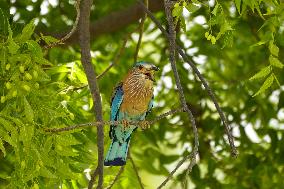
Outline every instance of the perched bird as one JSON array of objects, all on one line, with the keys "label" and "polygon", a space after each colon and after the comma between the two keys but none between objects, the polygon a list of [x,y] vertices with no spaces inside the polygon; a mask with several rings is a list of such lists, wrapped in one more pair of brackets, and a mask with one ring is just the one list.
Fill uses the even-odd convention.
[{"label": "perched bird", "polygon": [[[112,140],[112,142],[107,153],[104,163],[105,166],[121,166],[126,164],[127,153],[132,132],[137,128],[137,126],[128,124],[131,121],[144,121],[147,114],[151,111],[153,104],[153,93],[154,73],[159,70],[155,65],[145,62],[137,62],[129,72],[122,82],[114,89],[113,96],[111,102],[111,110],[110,121],[121,121],[125,124],[111,125],[109,135]],[[146,123],[144,126],[145,127],[149,126]]]}]

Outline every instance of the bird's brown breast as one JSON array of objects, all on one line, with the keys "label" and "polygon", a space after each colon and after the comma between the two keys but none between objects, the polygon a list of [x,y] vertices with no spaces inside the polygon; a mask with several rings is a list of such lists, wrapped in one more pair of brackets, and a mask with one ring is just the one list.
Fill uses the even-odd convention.
[{"label": "bird's brown breast", "polygon": [[120,111],[125,112],[132,116],[139,115],[144,113],[148,110],[148,106],[153,95],[153,82],[148,80],[134,81],[136,80],[131,79],[130,75],[123,83],[123,87],[124,95],[122,103],[120,109]]}]

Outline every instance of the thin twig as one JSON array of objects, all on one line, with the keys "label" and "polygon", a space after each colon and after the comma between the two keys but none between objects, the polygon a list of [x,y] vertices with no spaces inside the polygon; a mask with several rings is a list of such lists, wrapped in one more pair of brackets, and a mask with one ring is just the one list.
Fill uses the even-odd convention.
[{"label": "thin twig", "polygon": [[138,169],[135,164],[129,152],[129,158],[131,162],[132,166],[134,170],[138,181],[141,188],[142,189],[144,189],[144,187],[138,172]]},{"label": "thin twig", "polygon": [[186,185],[188,185],[186,183],[188,175],[189,175],[189,172],[191,172],[193,167],[196,163],[196,159],[193,157],[192,157],[189,165],[188,166],[187,170],[186,168],[185,179],[184,184],[184,188],[187,189]]},{"label": "thin twig", "polygon": [[191,159],[190,165],[192,165],[188,168],[192,169],[192,168],[195,164],[195,158],[193,158],[197,155],[193,153],[188,154],[190,155],[184,156],[184,157],[177,165],[170,173],[166,179],[156,188],[159,189],[160,189],[166,185],[168,181],[172,178],[174,174],[178,169],[181,165],[189,159]]},{"label": "thin twig", "polygon": [[[184,51],[181,47],[176,44],[176,48],[178,52],[182,57],[184,61],[188,63],[192,68],[194,72],[198,77],[201,81],[201,82],[208,93],[216,108],[225,127],[225,130],[228,137],[231,149],[231,155],[234,157],[238,156],[237,155],[237,150],[234,144],[234,139],[232,135],[230,127],[226,118],[222,110],[219,105],[217,100],[212,90],[208,84],[208,83],[199,71],[193,62],[184,52]],[[140,0],[138,0],[138,1],[143,9],[148,15],[149,17],[156,25],[164,35],[168,38],[170,38],[170,37],[169,33],[165,30],[161,24],[156,18],[153,14],[154,13],[150,12]]]},{"label": "thin twig", "polygon": [[[144,24],[147,17],[147,13],[144,13],[144,15],[141,20],[139,26],[139,37],[136,48],[134,56],[134,62],[137,62],[139,51],[142,40],[143,32],[144,28]],[[144,0],[144,3],[148,10],[148,0]]]},{"label": "thin twig", "polygon": [[[124,37],[122,45],[116,54],[113,62],[100,74],[96,77],[97,79],[98,80],[102,78],[113,66],[117,64],[122,55],[124,51],[128,40],[133,32],[128,33],[125,37]],[[77,90],[82,89],[88,86],[88,84],[83,85],[78,87],[73,87],[72,89],[73,91]],[[134,31],[136,31],[135,29]]]},{"label": "thin twig", "polygon": [[[177,88],[179,92],[180,100],[182,106],[186,111],[190,119],[193,131],[194,137],[194,145],[191,159],[192,165],[194,167],[195,163],[196,156],[198,152],[198,145],[199,145],[197,128],[196,126],[195,119],[186,102],[182,85],[181,84],[180,78],[177,70],[175,58],[176,46],[175,40],[176,36],[174,27],[174,23],[171,11],[172,6],[172,2],[168,0],[165,0],[165,10],[167,19],[169,26],[169,37],[168,39],[169,43],[170,57],[169,57],[172,69],[173,70]],[[166,184],[170,179],[173,175],[176,170],[188,159],[187,155],[184,159],[184,161],[179,164],[163,182],[158,188],[161,188],[166,185]]]},{"label": "thin twig", "polygon": [[76,9],[77,14],[76,19],[70,32],[66,34],[66,35],[57,41],[53,43],[49,44],[43,47],[46,49],[51,48],[59,44],[63,44],[63,42],[70,38],[73,35],[77,28],[80,16],[80,0],[76,0],[74,5]]},{"label": "thin twig", "polygon": [[95,170],[93,173],[92,175],[91,173],[91,179],[93,179],[93,183],[95,183],[97,175],[98,175],[98,170],[99,170],[97,166]]},{"label": "thin twig", "polygon": [[[43,130],[46,132],[57,133],[62,132],[69,131],[77,129],[81,129],[94,126],[103,125],[117,125],[125,123],[124,121],[95,121],[97,122],[84,123],[71,126],[67,127],[59,128],[48,128]],[[148,121],[149,125],[150,125],[170,115],[183,111],[183,108],[177,108],[179,109],[174,109],[167,112],[156,117],[155,119]],[[146,122],[142,121],[130,121],[129,124],[132,125],[140,125]]]},{"label": "thin twig", "polygon": [[117,181],[122,173],[123,173],[125,166],[121,166],[115,178],[112,182],[107,188],[107,189],[111,189]]},{"label": "thin twig", "polygon": [[[117,174],[115,178],[112,182],[107,188],[107,189],[111,189],[113,186],[117,181],[120,176],[123,172],[125,167],[125,165],[124,165],[120,167],[120,169]],[[131,158],[130,157],[130,151],[131,145],[129,144],[127,155],[127,159]]]},{"label": "thin twig", "polygon": [[105,75],[114,65],[116,65],[124,51],[128,40],[130,37],[132,33],[133,32],[131,32],[127,34],[123,40],[122,46],[121,47],[117,53],[115,57],[113,62],[99,75],[98,74],[97,79],[99,79]]},{"label": "thin twig", "polygon": [[[96,121],[101,122],[103,121],[102,110],[102,105],[99,87],[98,86],[95,72],[91,61],[90,46],[90,30],[89,32],[90,24],[90,13],[92,4],[92,0],[84,0],[81,5],[81,13],[79,21],[79,33],[81,52],[81,60],[88,82],[94,105],[94,110]],[[99,176],[97,189],[101,189],[103,185],[103,172],[104,150],[104,134],[103,125],[99,124],[97,127],[97,136],[98,158],[98,164],[96,170],[92,176],[88,186],[89,189],[92,189],[95,181],[96,173],[97,172]]]}]

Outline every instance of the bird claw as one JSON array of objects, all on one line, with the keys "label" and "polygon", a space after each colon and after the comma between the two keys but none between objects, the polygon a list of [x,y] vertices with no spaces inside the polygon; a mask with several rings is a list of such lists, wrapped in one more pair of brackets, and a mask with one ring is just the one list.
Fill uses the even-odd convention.
[{"label": "bird claw", "polygon": [[129,123],[127,120],[122,120],[122,124],[124,128],[128,128],[130,124]]},{"label": "bird claw", "polygon": [[144,120],[140,122],[140,126],[143,130],[151,128],[150,127],[150,123],[148,121]]}]

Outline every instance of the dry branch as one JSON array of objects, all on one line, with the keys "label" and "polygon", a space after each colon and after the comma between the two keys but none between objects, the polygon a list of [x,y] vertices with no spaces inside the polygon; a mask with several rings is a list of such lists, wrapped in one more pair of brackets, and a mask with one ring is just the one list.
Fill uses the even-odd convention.
[{"label": "dry branch", "polygon": [[107,189],[111,189],[113,186],[117,181],[122,173],[123,173],[125,166],[123,166],[125,165],[121,166],[116,176],[112,182],[107,188]]},{"label": "dry branch", "polygon": [[[135,52],[134,57],[134,62],[137,62],[139,51],[142,40],[143,33],[144,27],[144,23],[147,17],[147,15],[145,12],[144,15],[141,20],[139,26],[139,38],[137,43]],[[147,8],[148,8],[149,5],[148,0],[144,0],[144,2]]]},{"label": "dry branch", "polygon": [[[84,123],[71,126],[67,127],[59,128],[50,128],[44,129],[45,132],[56,133],[62,132],[69,131],[77,129],[81,129],[94,126],[103,125],[117,125],[125,123],[124,121],[95,121],[97,122]],[[184,111],[183,108],[177,108],[179,109],[174,109],[167,112],[156,117],[155,119],[151,120],[148,121],[149,125],[150,125],[170,115],[172,115],[179,112],[183,112]],[[142,121],[130,121],[129,124],[132,125],[137,125],[139,126],[145,122]]]},{"label": "dry branch", "polygon": [[197,153],[198,153],[198,145],[199,145],[197,128],[196,126],[195,119],[186,102],[186,100],[184,94],[183,87],[182,87],[178,71],[177,70],[175,58],[176,46],[176,42],[175,44],[176,39],[176,35],[174,25],[174,23],[171,10],[172,8],[172,2],[168,0],[165,0],[165,10],[167,19],[169,26],[169,35],[168,39],[169,45],[170,57],[169,57],[174,76],[176,83],[177,88],[179,92],[180,100],[182,106],[187,113],[189,118],[191,122],[192,127],[194,136],[194,144],[193,151],[189,157],[186,156],[175,168],[170,174],[163,182],[158,188],[161,188],[166,185],[166,184],[170,179],[179,167],[188,159],[191,159],[190,163],[193,167],[195,165],[196,161],[195,161]]},{"label": "dry branch", "polygon": [[132,166],[134,170],[138,181],[141,188],[142,189],[144,189],[144,187],[141,179],[138,172],[138,168],[136,167],[135,163],[132,158],[129,152],[129,158],[131,162]]},{"label": "dry branch", "polygon": [[128,41],[130,37],[133,32],[128,33],[125,37],[124,36],[123,42],[121,47],[117,53],[115,57],[113,62],[99,75],[98,74],[97,79],[99,79],[105,75],[113,66],[117,64],[119,60],[125,49],[127,42]]},{"label": "dry branch", "polygon": [[[81,60],[88,82],[94,105],[94,111],[97,122],[102,122],[103,119],[102,114],[102,106],[100,93],[99,88],[97,83],[96,74],[93,67],[91,60],[90,47],[90,30],[89,32],[90,24],[90,11],[92,4],[92,0],[84,0],[81,5],[81,13],[79,21],[79,33],[81,52]],[[98,173],[99,177],[97,189],[101,189],[103,184],[103,178],[104,144],[104,134],[103,125],[99,124],[97,128],[97,135],[98,157],[98,164],[96,170],[92,175],[88,187],[89,189],[93,189],[94,180],[95,182],[96,173]]]},{"label": "dry branch", "polygon": [[68,33],[60,39],[57,41],[53,43],[49,44],[43,47],[46,49],[51,48],[57,45],[61,44],[68,39],[74,34],[77,29],[78,24],[80,16],[80,0],[77,0],[74,5],[76,9],[77,14],[76,19],[72,27],[72,28],[69,33]]},{"label": "dry branch", "polygon": [[183,163],[185,163],[188,159],[192,159],[191,160],[190,164],[188,168],[189,168],[190,171],[195,164],[195,158],[196,154],[190,153],[190,154],[184,157],[177,165],[170,173],[166,179],[156,188],[159,189],[160,189],[165,186],[168,181],[172,178],[174,174]]}]

